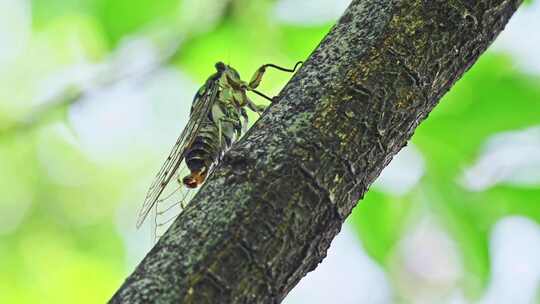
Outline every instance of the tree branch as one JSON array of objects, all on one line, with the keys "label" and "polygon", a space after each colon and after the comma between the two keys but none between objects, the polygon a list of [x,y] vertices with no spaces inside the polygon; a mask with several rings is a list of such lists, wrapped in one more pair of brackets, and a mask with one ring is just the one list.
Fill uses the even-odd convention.
[{"label": "tree branch", "polygon": [[441,98],[497,36],[522,1],[516,0],[415,0],[355,0],[300,70],[282,91],[277,100],[241,141],[227,153],[217,169],[191,203],[112,298],[110,303],[279,303],[307,272],[313,270],[324,257],[331,241],[352,209],[381,171],[407,142],[420,122],[425,118]]}]

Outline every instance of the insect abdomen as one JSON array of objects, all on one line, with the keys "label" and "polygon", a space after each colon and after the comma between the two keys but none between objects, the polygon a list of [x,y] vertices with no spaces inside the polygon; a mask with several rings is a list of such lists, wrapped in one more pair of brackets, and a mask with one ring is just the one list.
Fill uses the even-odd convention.
[{"label": "insect abdomen", "polygon": [[195,188],[204,182],[210,169],[220,160],[222,156],[240,136],[243,129],[247,123],[247,114],[240,109],[231,108],[218,103],[213,108],[206,120],[201,127],[190,148],[188,149],[185,160],[187,165],[191,172],[188,176],[184,177],[183,182],[188,188]]},{"label": "insect abdomen", "polygon": [[191,146],[186,154],[185,161],[187,166],[190,170],[191,174],[183,178],[183,183],[190,188],[195,188],[204,182],[207,172],[218,159],[220,155],[220,151],[218,133],[218,128],[210,121],[206,121],[201,127]]}]

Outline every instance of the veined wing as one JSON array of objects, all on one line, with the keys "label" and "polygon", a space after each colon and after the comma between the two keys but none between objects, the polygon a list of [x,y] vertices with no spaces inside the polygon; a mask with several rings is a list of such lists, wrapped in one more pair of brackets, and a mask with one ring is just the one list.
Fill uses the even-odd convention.
[{"label": "veined wing", "polygon": [[[156,241],[165,233],[176,217],[178,217],[187,205],[200,189],[202,187],[192,188],[186,187],[183,183],[169,182],[165,187],[155,204],[154,213],[155,211],[154,222],[154,240]],[[183,177],[191,173],[184,158],[177,170],[176,176]],[[216,162],[209,167],[206,175],[210,177],[216,167]]]},{"label": "veined wing", "polygon": [[[154,240],[157,241],[164,233],[174,220],[184,209],[194,196],[199,191],[200,187],[196,188],[189,188],[182,184],[173,181],[166,185],[162,193],[156,202],[152,212],[154,216],[154,224],[153,228],[154,236]],[[177,174],[182,177],[188,175],[190,172],[184,160],[177,171]]]},{"label": "veined wing", "polygon": [[[204,119],[205,119],[217,97],[219,89],[218,82],[219,77],[216,76],[209,79],[206,83],[203,90],[197,93],[188,122],[186,126],[177,140],[165,162],[157,174],[149,189],[142,207],[139,213],[136,227],[140,227],[152,209],[158,202],[165,188],[170,182],[176,174],[185,157],[186,151],[192,143]],[[184,187],[180,183],[178,186]]]}]

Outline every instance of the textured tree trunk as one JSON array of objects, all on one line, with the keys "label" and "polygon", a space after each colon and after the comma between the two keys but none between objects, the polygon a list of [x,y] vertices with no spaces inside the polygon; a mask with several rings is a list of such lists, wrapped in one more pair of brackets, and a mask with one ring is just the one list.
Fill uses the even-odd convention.
[{"label": "textured tree trunk", "polygon": [[419,123],[427,116],[443,95],[491,43],[520,4],[521,0],[355,0],[307,61],[281,92],[276,101],[241,141],[227,153],[218,168],[182,215],[176,221],[112,298],[111,303],[279,303],[306,273],[314,269],[325,256],[330,243],[353,208],[394,155],[405,145]]}]

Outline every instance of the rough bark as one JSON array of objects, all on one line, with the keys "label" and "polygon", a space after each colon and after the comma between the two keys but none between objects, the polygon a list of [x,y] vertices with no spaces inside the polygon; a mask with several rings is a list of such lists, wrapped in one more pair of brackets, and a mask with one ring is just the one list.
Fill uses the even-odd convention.
[{"label": "rough bark", "polygon": [[279,303],[307,272],[313,270],[324,257],[332,239],[338,233],[343,222],[371,184],[398,151],[405,145],[419,123],[425,118],[441,98],[497,36],[522,1],[516,0],[358,0],[353,2],[303,66],[280,93],[276,102],[237,145],[225,155],[223,161],[187,209],[176,221],[112,298],[111,303]]}]

